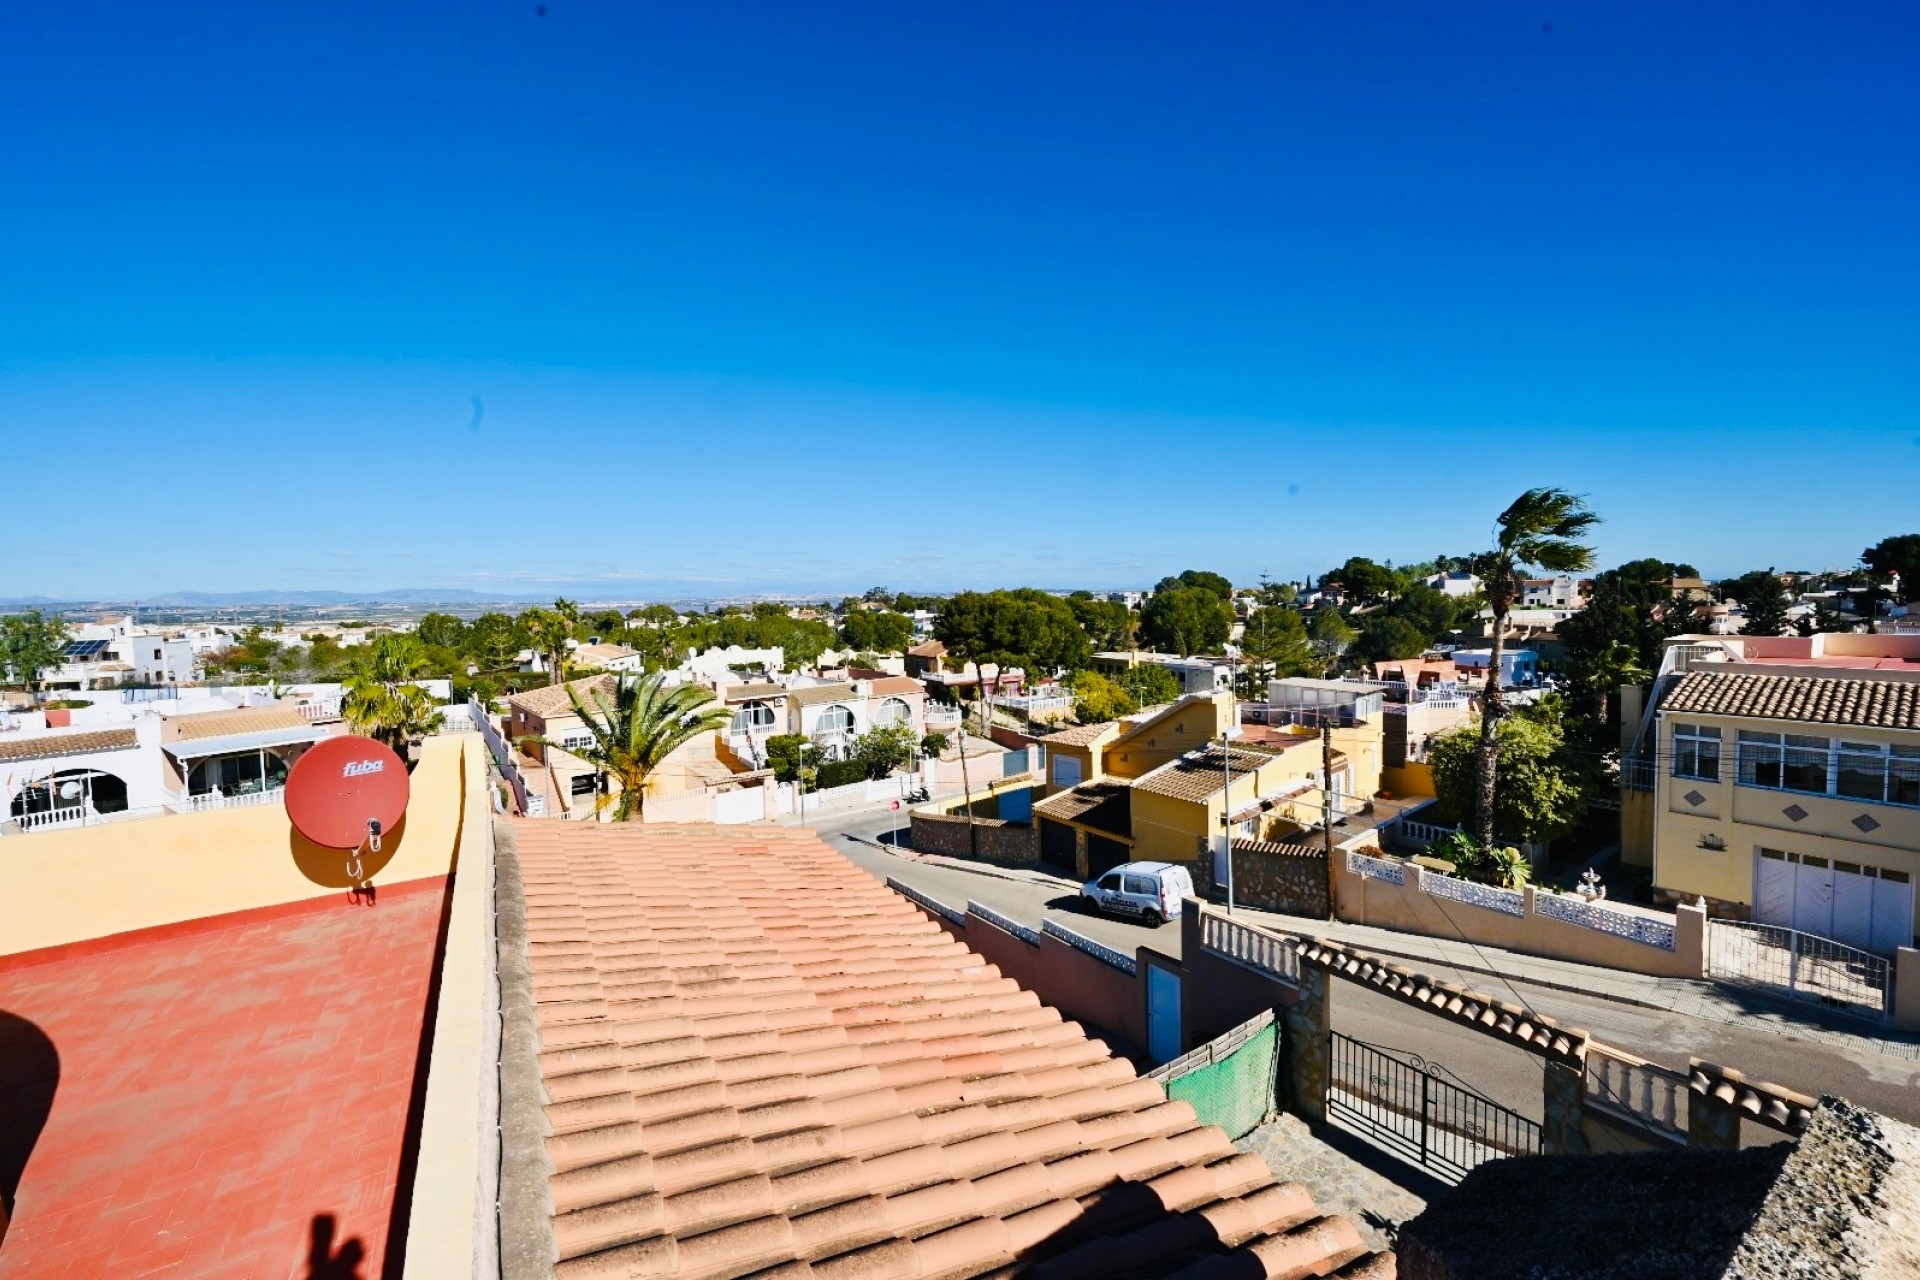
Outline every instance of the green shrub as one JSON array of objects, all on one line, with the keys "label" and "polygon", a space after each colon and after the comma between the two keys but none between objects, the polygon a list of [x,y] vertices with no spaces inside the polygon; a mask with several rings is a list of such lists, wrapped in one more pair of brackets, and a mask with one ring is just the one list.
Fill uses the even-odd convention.
[{"label": "green shrub", "polygon": [[867,780],[868,775],[867,762],[857,759],[825,762],[818,767],[815,785],[817,789],[829,789]]}]

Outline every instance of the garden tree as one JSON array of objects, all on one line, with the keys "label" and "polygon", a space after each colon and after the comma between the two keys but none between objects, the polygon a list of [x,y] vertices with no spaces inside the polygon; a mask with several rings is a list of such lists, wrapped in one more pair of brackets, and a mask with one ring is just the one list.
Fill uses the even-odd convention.
[{"label": "garden tree", "polygon": [[1531,567],[1557,574],[1588,570],[1594,561],[1591,547],[1583,540],[1600,519],[1579,497],[1557,488],[1534,488],[1523,493],[1497,518],[1494,548],[1480,557],[1479,570],[1493,615],[1490,657],[1477,756],[1478,788],[1476,834],[1483,846],[1494,847],[1496,765],[1502,744],[1497,730],[1505,708],[1501,680],[1507,622],[1512,606],[1521,594],[1523,576]]},{"label": "garden tree", "polygon": [[1851,630],[1853,624],[1849,618],[1827,601],[1823,600],[1816,603],[1813,613],[1802,617],[1797,624],[1797,632],[1802,638],[1825,633],[1843,633]]},{"label": "garden tree", "polygon": [[[590,689],[585,700],[576,685],[565,686],[573,707],[592,737],[591,743],[562,748],[619,782],[620,790],[615,802],[614,821],[642,820],[646,793],[652,775],[675,750],[690,741],[725,727],[731,714],[706,687],[694,684],[666,685],[662,673],[617,679],[610,698],[604,690]],[[560,745],[539,737],[538,744],[556,748]]]},{"label": "garden tree", "polygon": [[1087,634],[1094,650],[1118,651],[1132,648],[1138,623],[1136,616],[1123,602],[1093,599],[1090,593],[1077,592],[1067,601],[1078,623]]},{"label": "garden tree", "polygon": [[950,744],[946,735],[938,732],[930,732],[921,739],[921,747],[923,754],[936,758],[944,754]]},{"label": "garden tree", "polygon": [[37,694],[43,672],[60,664],[62,652],[67,641],[67,632],[63,623],[35,609],[26,613],[0,618],[0,679],[7,683],[25,686]]},{"label": "garden tree", "polygon": [[868,589],[862,597],[865,602],[874,603],[893,608],[893,594],[887,587],[881,586]]},{"label": "garden tree", "polygon": [[353,732],[385,743],[404,759],[410,747],[441,727],[442,719],[431,694],[416,682],[428,676],[424,647],[416,635],[404,633],[381,635],[353,655],[351,676],[346,681],[341,713]]},{"label": "garden tree", "polygon": [[[303,672],[311,678],[319,680],[336,680],[352,666],[353,654],[331,637],[322,634],[311,637],[306,645],[302,663]],[[451,668],[438,674],[456,674],[455,668]]]},{"label": "garden tree", "polygon": [[844,616],[839,633],[840,644],[860,650],[891,654],[903,652],[912,641],[913,630],[911,620],[903,615],[888,611],[873,612],[857,609]]},{"label": "garden tree", "polygon": [[910,763],[919,744],[919,737],[910,725],[880,725],[855,739],[850,757],[864,765],[867,779],[880,780]]},{"label": "garden tree", "polygon": [[1232,608],[1225,598],[1204,587],[1171,587],[1157,590],[1142,608],[1139,627],[1140,637],[1151,649],[1188,656],[1198,652],[1217,652],[1228,642],[1235,619]]},{"label": "garden tree", "polygon": [[1258,593],[1261,604],[1268,607],[1276,607],[1291,606],[1298,599],[1298,589],[1293,583],[1271,583],[1263,578]]},{"label": "garden tree", "polygon": [[665,604],[656,603],[632,610],[627,615],[629,623],[639,623],[651,628],[671,627],[677,625],[679,620],[678,615],[672,607]]},{"label": "garden tree", "polygon": [[1920,533],[1888,537],[1864,550],[1861,556],[1862,563],[1872,575],[1883,580],[1894,574],[1899,574],[1902,599],[1909,603],[1920,601]]},{"label": "garden tree", "polygon": [[532,607],[519,614],[519,629],[526,638],[528,645],[544,658],[548,673],[555,682],[565,681],[569,650],[566,643],[572,634],[572,626],[565,614],[556,609]]},{"label": "garden tree", "polygon": [[1155,706],[1176,701],[1184,695],[1180,680],[1164,667],[1155,663],[1142,663],[1122,673],[1117,680],[1117,685],[1140,707]]},{"label": "garden tree", "polygon": [[1264,698],[1266,682],[1275,678],[1317,674],[1324,666],[1314,658],[1302,616],[1294,609],[1271,605],[1256,609],[1245,625],[1240,643],[1241,654],[1247,664],[1246,675],[1253,697]]},{"label": "garden tree", "polygon": [[1739,602],[1744,614],[1742,634],[1758,636],[1778,636],[1786,631],[1788,604],[1783,584],[1771,570],[1755,570],[1721,582],[1717,585],[1723,601],[1730,599]]},{"label": "garden tree", "polygon": [[247,677],[252,676],[264,677],[288,673],[296,664],[279,643],[268,637],[260,627],[254,626],[237,638],[234,644],[206,658],[203,665],[211,675]]},{"label": "garden tree", "polygon": [[1392,593],[1396,585],[1393,571],[1369,559],[1361,557],[1352,557],[1325,577],[1339,582],[1346,593],[1363,601],[1380,600]]},{"label": "garden tree", "polygon": [[413,631],[423,644],[431,648],[435,647],[464,651],[468,626],[457,616],[439,612],[431,612],[421,617]]},{"label": "garden tree", "polygon": [[1091,670],[1084,670],[1075,673],[1069,683],[1069,689],[1073,697],[1076,720],[1083,724],[1094,724],[1112,720],[1137,711],[1138,705],[1130,694],[1119,685],[1105,676]]},{"label": "garden tree", "polygon": [[[1524,710],[1497,722],[1499,749],[1496,755],[1494,799],[1489,812],[1497,839],[1473,836],[1481,848],[1498,848],[1497,841],[1538,842],[1552,840],[1572,830],[1583,812],[1587,797],[1580,774],[1567,766],[1559,723],[1534,717]],[[1428,749],[1435,790],[1442,812],[1462,827],[1474,820],[1484,803],[1479,774],[1482,757],[1476,731],[1470,725],[1437,737]]]},{"label": "garden tree", "polygon": [[468,657],[483,669],[498,669],[512,664],[520,649],[525,646],[526,640],[515,618],[500,612],[488,612],[475,619],[466,629],[463,648]]},{"label": "garden tree", "polygon": [[562,619],[567,629],[567,634],[577,639],[584,639],[585,635],[583,630],[579,605],[573,601],[563,597],[555,599],[552,611]]},{"label": "garden tree", "polygon": [[1346,651],[1356,638],[1356,630],[1332,607],[1323,607],[1315,611],[1309,629],[1313,650],[1328,661],[1336,659]]},{"label": "garden tree", "polygon": [[583,620],[583,626],[590,634],[598,636],[604,641],[612,641],[622,636],[626,628],[626,618],[616,609],[603,609],[587,615]]},{"label": "garden tree", "polygon": [[1390,606],[1391,614],[1405,621],[1430,641],[1451,632],[1460,626],[1461,602],[1434,588],[1417,584],[1409,586]]},{"label": "garden tree", "polygon": [[1156,594],[1166,591],[1184,589],[1198,589],[1206,591],[1225,602],[1232,599],[1232,583],[1225,577],[1215,572],[1188,569],[1175,576],[1171,576],[1161,579],[1154,588]]},{"label": "garden tree", "polygon": [[1371,662],[1418,658],[1426,649],[1430,639],[1403,618],[1389,614],[1368,616],[1364,621],[1353,650],[1364,660]]},{"label": "garden tree", "polygon": [[1450,862],[1462,878],[1503,888],[1521,889],[1533,880],[1532,867],[1518,849],[1511,846],[1489,849],[1466,831],[1452,831],[1434,840],[1426,852],[1428,856]]},{"label": "garden tree", "polygon": [[810,767],[817,764],[821,753],[806,736],[799,734],[782,734],[768,738],[765,744],[767,762],[777,781],[796,782],[803,767]]},{"label": "garden tree", "polygon": [[[981,664],[1022,667],[1034,675],[1083,668],[1091,655],[1091,646],[1066,600],[1032,588],[958,593],[945,602],[933,631],[955,661],[973,666],[977,675]],[[982,680],[981,697],[991,694]]]}]

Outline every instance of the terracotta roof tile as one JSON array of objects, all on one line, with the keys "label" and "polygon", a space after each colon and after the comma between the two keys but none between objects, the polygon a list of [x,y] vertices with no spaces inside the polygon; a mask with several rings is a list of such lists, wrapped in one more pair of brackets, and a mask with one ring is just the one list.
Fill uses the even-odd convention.
[{"label": "terracotta roof tile", "polygon": [[0,761],[41,759],[129,748],[137,745],[135,729],[121,728],[0,740]]},{"label": "terracotta roof tile", "polygon": [[925,693],[925,685],[919,680],[903,676],[884,676],[871,680],[872,695],[876,697],[921,694]]},{"label": "terracotta roof tile", "polygon": [[[1185,755],[1142,776],[1133,783],[1135,790],[1193,802],[1200,802],[1225,788],[1227,762],[1221,747],[1214,744]],[[1230,751],[1232,772],[1237,777],[1272,763],[1273,755],[1234,748]]]},{"label": "terracotta roof tile", "polygon": [[572,681],[564,685],[553,685],[512,695],[509,704],[544,720],[558,716],[576,714],[567,690],[571,688],[579,691],[583,701],[592,707],[593,703],[592,693],[597,691],[610,696],[616,686],[617,678],[609,673]]},{"label": "terracotta roof tile", "polygon": [[1118,728],[1118,721],[1106,721],[1087,725],[1078,725],[1046,735],[1039,740],[1043,742],[1068,746],[1084,746],[1092,743],[1108,732]]},{"label": "terracotta roof tile", "polygon": [[171,718],[178,740],[195,740],[289,728],[298,729],[309,727],[309,722],[293,707],[275,705],[182,715]]},{"label": "terracotta roof tile", "polygon": [[1078,823],[1126,838],[1132,837],[1130,787],[1126,782],[1102,780],[1080,784],[1034,804],[1034,811],[1042,817],[1064,822]]},{"label": "terracotta roof tile", "polygon": [[1269,1170],[1117,1059],[805,830],[576,824],[515,822],[526,894],[533,1003],[540,1022],[558,1276],[739,1275],[758,1270],[785,1277],[976,1276],[1019,1264],[1062,1275],[1152,1273],[1233,1257],[1247,1275],[1327,1273],[1361,1255],[1351,1225],[1321,1217],[1297,1185],[1275,1186]]},{"label": "terracotta roof tile", "polygon": [[1920,729],[1920,683],[1903,680],[1695,671],[1685,674],[1661,705],[1664,711],[1896,729]]}]

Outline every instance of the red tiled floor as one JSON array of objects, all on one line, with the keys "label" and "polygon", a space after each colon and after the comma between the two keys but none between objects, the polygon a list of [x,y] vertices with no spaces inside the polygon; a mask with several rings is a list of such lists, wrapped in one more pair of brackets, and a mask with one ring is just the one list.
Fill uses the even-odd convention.
[{"label": "red tiled floor", "polygon": [[[10,1227],[0,1245],[0,1280],[111,1276],[306,1277],[316,1232],[327,1230],[331,1278],[378,1276],[392,1207],[441,902],[441,880],[386,887],[375,907],[350,906],[338,897],[266,919],[246,915],[212,918],[185,932],[31,963],[0,959],[0,1052],[17,1050],[23,1033],[5,1014],[34,1023],[58,1055],[58,1080],[44,1128],[25,1163]],[[34,1073],[17,1052],[0,1070],[0,1138],[33,1096]],[[340,1267],[357,1252],[364,1259],[356,1269]]]}]

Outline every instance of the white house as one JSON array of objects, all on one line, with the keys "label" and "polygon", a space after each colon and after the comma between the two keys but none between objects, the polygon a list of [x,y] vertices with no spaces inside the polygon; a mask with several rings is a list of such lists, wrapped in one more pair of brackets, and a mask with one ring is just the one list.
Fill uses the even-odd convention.
[{"label": "white house", "polygon": [[1482,582],[1475,574],[1462,570],[1433,574],[1424,580],[1424,585],[1440,591],[1447,596],[1457,598],[1469,596],[1482,589]]}]

